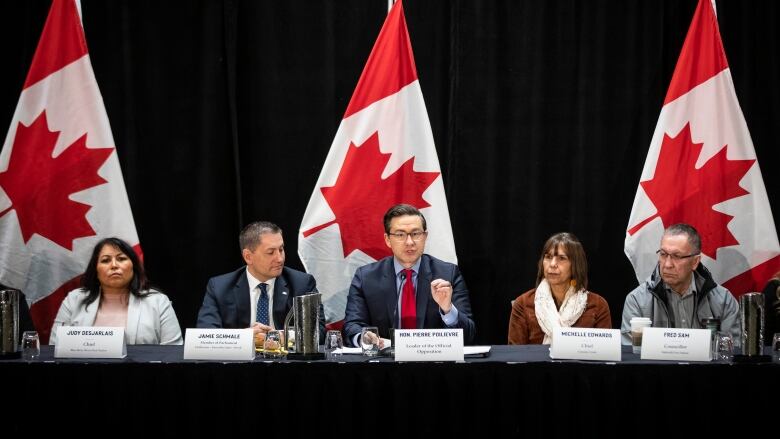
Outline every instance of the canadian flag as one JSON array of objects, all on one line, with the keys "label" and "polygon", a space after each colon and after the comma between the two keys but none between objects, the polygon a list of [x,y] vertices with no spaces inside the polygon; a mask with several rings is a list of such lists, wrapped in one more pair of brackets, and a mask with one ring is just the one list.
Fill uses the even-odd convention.
[{"label": "canadian flag", "polygon": [[61,302],[69,290],[76,287],[98,239],[115,235],[129,242],[140,254],[140,246],[122,176],[107,115],[92,69],[78,9],[73,0],[54,0],[29,71],[0,156],[0,283],[23,291],[31,307],[32,318],[43,342],[48,342],[49,332]]},{"label": "canadian flag", "polygon": [[780,247],[767,195],[751,138],[737,98],[720,36],[716,15],[710,0],[700,0],[697,7],[670,84],[649,149],[630,217],[625,243],[625,252],[633,265],[639,282],[647,278],[656,266],[660,238],[665,227],[680,222],[688,223],[698,230],[702,238],[702,262],[712,273],[716,281],[724,285],[736,296],[752,291],[760,291],[767,280],[780,269]]},{"label": "canadian flag", "polygon": [[388,15],[370,55],[335,137],[304,215],[299,234],[299,254],[306,270],[316,278],[321,292],[327,320],[337,326],[343,318],[351,278],[357,268],[391,254],[384,241],[383,214],[392,206],[399,203],[411,204],[421,210],[427,221],[429,232],[425,252],[451,263],[457,263],[453,238],[440,168],[426,109],[417,75],[412,49],[405,21],[402,2],[397,1]]}]

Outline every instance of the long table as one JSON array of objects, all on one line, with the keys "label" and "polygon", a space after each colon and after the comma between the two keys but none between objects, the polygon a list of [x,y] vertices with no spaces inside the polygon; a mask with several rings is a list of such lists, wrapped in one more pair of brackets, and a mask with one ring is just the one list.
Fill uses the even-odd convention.
[{"label": "long table", "polygon": [[175,434],[216,435],[311,434],[364,437],[393,435],[451,437],[509,435],[583,436],[624,435],[628,432],[679,436],[690,427],[701,433],[721,433],[736,425],[744,434],[762,433],[778,423],[780,390],[780,362],[753,364],[642,361],[626,347],[622,362],[552,361],[545,346],[492,346],[490,357],[468,359],[463,363],[398,363],[389,358],[368,360],[358,355],[345,355],[338,361],[303,362],[257,358],[252,362],[183,361],[182,346],[128,346],[128,356],[120,360],[88,360],[54,359],[52,346],[43,346],[41,360],[29,363],[19,360],[0,360],[0,435],[37,431],[78,434],[82,431],[148,435]]}]

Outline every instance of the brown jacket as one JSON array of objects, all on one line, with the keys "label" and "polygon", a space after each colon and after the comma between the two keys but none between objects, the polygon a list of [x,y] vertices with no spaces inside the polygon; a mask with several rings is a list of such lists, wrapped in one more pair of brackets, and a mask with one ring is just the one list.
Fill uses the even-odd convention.
[{"label": "brown jacket", "polygon": [[[544,334],[538,322],[535,312],[535,288],[519,296],[514,300],[509,323],[508,344],[541,344],[544,338]],[[592,292],[588,292],[586,308],[572,327],[591,328],[599,328],[612,329],[611,318],[608,304],[604,298]]]}]

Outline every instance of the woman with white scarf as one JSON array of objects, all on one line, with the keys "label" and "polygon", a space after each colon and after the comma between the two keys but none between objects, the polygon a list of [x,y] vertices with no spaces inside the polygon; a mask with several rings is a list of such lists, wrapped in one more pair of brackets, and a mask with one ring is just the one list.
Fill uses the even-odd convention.
[{"label": "woman with white scarf", "polygon": [[522,294],[514,300],[509,325],[508,344],[551,344],[552,332],[556,327],[612,328],[609,307],[605,299],[597,294],[587,291],[587,259],[582,245],[574,235],[569,233],[558,233],[549,238],[545,244],[538,264],[537,287]]}]

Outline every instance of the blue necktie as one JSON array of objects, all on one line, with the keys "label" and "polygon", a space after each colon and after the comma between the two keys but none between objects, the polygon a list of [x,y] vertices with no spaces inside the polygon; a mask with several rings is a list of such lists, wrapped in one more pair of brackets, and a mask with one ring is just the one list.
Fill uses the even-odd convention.
[{"label": "blue necktie", "polygon": [[261,294],[258,298],[256,310],[256,321],[265,325],[269,325],[268,295],[267,290],[267,283],[261,283],[258,285],[261,290]]}]

